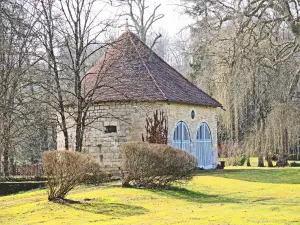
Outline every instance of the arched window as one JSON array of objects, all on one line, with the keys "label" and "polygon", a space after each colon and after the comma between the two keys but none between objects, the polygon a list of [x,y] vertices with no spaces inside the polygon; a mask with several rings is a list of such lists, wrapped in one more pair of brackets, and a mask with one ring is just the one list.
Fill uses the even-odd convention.
[{"label": "arched window", "polygon": [[211,133],[209,127],[206,123],[202,123],[198,129],[197,131],[196,142],[196,157],[198,161],[198,166],[201,168],[211,168],[212,166],[212,144]]},{"label": "arched window", "polygon": [[186,151],[190,152],[190,149],[191,143],[189,131],[187,125],[183,122],[179,122],[176,127],[174,133],[173,137],[172,146]]}]

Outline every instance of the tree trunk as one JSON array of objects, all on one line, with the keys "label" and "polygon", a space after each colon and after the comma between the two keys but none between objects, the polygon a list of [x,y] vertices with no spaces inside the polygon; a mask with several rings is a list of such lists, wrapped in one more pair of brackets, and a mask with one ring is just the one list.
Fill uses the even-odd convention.
[{"label": "tree trunk", "polygon": [[63,131],[65,142],[65,150],[69,150],[69,141],[67,129],[64,129]]},{"label": "tree trunk", "polygon": [[9,159],[9,170],[11,175],[15,175],[16,174],[15,167],[15,160],[13,155],[11,155]]},{"label": "tree trunk", "polygon": [[49,142],[48,138],[49,134],[48,131],[48,127],[49,126],[45,125],[40,129],[41,137],[42,135],[41,140],[41,150],[42,152],[50,150],[49,149]]},{"label": "tree trunk", "polygon": [[264,167],[264,154],[262,150],[262,133],[260,133],[259,136],[258,152],[259,156],[258,157],[258,167]]},{"label": "tree trunk", "polygon": [[9,152],[7,148],[5,148],[3,152],[3,166],[4,176],[7,177],[9,176]]},{"label": "tree trunk", "polygon": [[10,133],[8,128],[6,126],[4,129],[4,134],[1,135],[4,135],[3,148],[3,167],[4,175],[5,177],[9,177],[9,152],[10,148],[9,141],[9,137]]},{"label": "tree trunk", "polygon": [[78,99],[77,114],[76,123],[76,127],[75,142],[75,150],[78,152],[82,152],[82,138],[81,136],[83,127],[82,124],[82,116],[83,114],[82,109],[82,105],[80,101],[80,99]]},{"label": "tree trunk", "polygon": [[299,160],[300,160],[300,135],[297,137],[299,137],[298,140],[297,153],[296,159]]},{"label": "tree trunk", "polygon": [[[9,156],[11,148],[10,143],[11,145],[11,127],[12,115],[9,111],[9,110],[4,109],[5,111],[3,115],[3,120],[4,118],[3,125],[3,133],[1,134],[3,139],[3,164],[4,176],[7,177],[9,176]],[[10,100],[7,105],[12,107],[13,104],[11,104],[12,100],[11,94],[10,99]]]},{"label": "tree trunk", "polygon": [[265,158],[267,159],[268,167],[273,167],[272,157],[269,155]]},{"label": "tree trunk", "polygon": [[258,167],[264,167],[264,158],[262,153],[260,153],[258,157]]},{"label": "tree trunk", "polygon": [[282,140],[283,147],[282,151],[279,156],[278,161],[276,164],[277,167],[283,167],[288,166],[288,155],[289,151],[288,142],[288,131],[286,127],[283,131]]},{"label": "tree trunk", "polygon": [[84,118],[83,105],[82,101],[79,97],[78,102],[77,111],[76,126],[75,143],[76,141],[75,146],[76,146],[75,149],[77,152],[82,152],[83,136],[84,131],[85,127],[85,124],[83,122]]},{"label": "tree trunk", "polygon": [[77,124],[76,133],[76,138],[75,142],[76,141],[75,145],[75,149],[77,152],[81,152],[82,150],[82,146],[81,137],[80,132],[81,134],[81,126]]},{"label": "tree trunk", "polygon": [[250,156],[250,154],[247,158],[247,167],[251,167]]},{"label": "tree trunk", "polygon": [[0,150],[0,176],[2,176],[2,150]]}]

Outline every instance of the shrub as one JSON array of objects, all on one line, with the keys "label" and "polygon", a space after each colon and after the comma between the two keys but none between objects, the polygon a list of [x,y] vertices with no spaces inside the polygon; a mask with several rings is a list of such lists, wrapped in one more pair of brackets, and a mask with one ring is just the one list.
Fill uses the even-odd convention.
[{"label": "shrub", "polygon": [[244,166],[245,162],[246,162],[247,158],[245,154],[243,154],[240,160],[240,166]]},{"label": "shrub", "polygon": [[288,156],[288,160],[292,160],[290,161],[294,160],[293,161],[298,159],[298,155],[296,154],[289,154]]},{"label": "shrub", "polygon": [[229,166],[243,166],[247,160],[247,157],[240,145],[237,143],[229,141],[226,141],[220,145],[218,149],[220,155],[221,157],[226,159],[226,164]]},{"label": "shrub", "polygon": [[85,154],[77,152],[71,151],[50,151],[43,154],[43,164],[45,175],[47,179],[48,183],[48,200],[51,201],[60,199],[64,199],[70,190],[84,181],[88,173],[92,173],[92,174],[98,171],[99,167],[95,160],[91,157]]},{"label": "shrub", "polygon": [[291,165],[289,166],[294,167],[300,167],[300,163],[294,162],[293,162],[289,164]]},{"label": "shrub", "polygon": [[45,181],[39,182],[34,182],[30,181],[32,182],[1,182],[0,185],[0,196],[8,195],[17,193],[23,191],[28,191],[30,190],[44,187],[46,184],[46,182]]},{"label": "shrub", "polygon": [[230,157],[226,158],[226,162],[227,166],[239,166],[240,164],[240,160],[242,159],[238,156],[234,156],[236,157]]},{"label": "shrub", "polygon": [[243,151],[241,147],[238,143],[227,141],[226,141],[220,145],[218,149],[219,153],[222,158],[234,158],[238,156],[242,155]]},{"label": "shrub", "polygon": [[[160,111],[156,110],[153,115],[153,118],[151,117],[146,118],[146,127],[145,125],[146,131],[146,141],[150,143],[161,144],[167,144],[168,129],[167,124],[167,117],[163,111]],[[144,135],[142,133],[142,137],[143,143],[145,140]]]},{"label": "shrub", "polygon": [[247,160],[247,156],[244,154],[240,155],[242,156],[236,155],[238,156],[230,157],[226,158],[226,164],[229,166],[244,166],[244,164],[245,164]]},{"label": "shrub", "polygon": [[0,177],[0,182],[25,182],[42,181],[46,181],[46,178],[42,177],[34,177],[18,176],[13,176],[9,177]]},{"label": "shrub", "polygon": [[109,182],[112,180],[112,176],[110,174],[104,173],[100,171],[99,172],[93,173],[88,173],[85,178],[84,180],[84,184],[92,185],[96,185],[104,183]]},{"label": "shrub", "polygon": [[186,152],[167,145],[154,144],[135,142],[124,144],[123,148],[124,162],[123,168],[125,172],[123,180],[123,186],[147,187],[154,188],[165,188],[169,186],[171,182],[178,180],[186,180],[190,179],[197,166],[197,161],[195,157]]}]

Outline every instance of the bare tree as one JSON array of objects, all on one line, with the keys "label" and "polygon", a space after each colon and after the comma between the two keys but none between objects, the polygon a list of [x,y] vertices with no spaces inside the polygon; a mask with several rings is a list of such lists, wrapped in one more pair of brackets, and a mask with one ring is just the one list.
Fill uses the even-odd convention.
[{"label": "bare tree", "polygon": [[[40,57],[48,64],[47,70],[45,71],[48,76],[52,75],[53,79],[49,79],[49,77],[46,78],[46,82],[42,83],[39,80],[39,85],[45,89],[48,97],[45,101],[52,107],[50,108],[55,110],[59,116],[57,120],[59,126],[64,135],[65,149],[68,150],[69,148],[69,141],[67,125],[67,118],[65,106],[66,104],[66,100],[64,97],[64,83],[62,80],[61,70],[59,67],[60,59],[57,50],[62,44],[59,36],[59,32],[58,25],[60,21],[59,12],[55,12],[55,3],[58,1],[49,1],[39,0],[40,10],[41,17],[39,19],[41,31],[39,36],[41,42],[45,50],[45,54]],[[53,80],[54,85],[50,82]]]},{"label": "bare tree", "polygon": [[[226,135],[221,135],[231,140],[252,148],[259,157],[259,166],[263,166],[264,155],[268,160],[269,165],[271,165],[270,155],[279,151],[281,156],[286,159],[280,161],[287,161],[287,144],[290,139],[289,133],[293,131],[295,126],[299,128],[299,122],[294,118],[294,125],[288,126],[285,120],[279,123],[281,127],[276,128],[281,131],[275,138],[271,132],[271,125],[276,119],[274,112],[279,108],[283,109],[282,115],[290,119],[292,105],[295,106],[294,100],[299,80],[299,29],[298,24],[299,18],[299,1],[268,1],[262,0],[256,1],[240,1],[236,0],[228,1],[213,0],[203,1],[185,0],[185,10],[196,19],[196,25],[191,29],[194,35],[194,58],[193,63],[194,75],[209,84],[207,88],[209,92],[214,95],[225,105],[226,111],[221,117]],[[282,140],[280,148],[277,140]],[[293,143],[298,139],[293,137]],[[285,111],[283,105],[287,108]]]},{"label": "bare tree", "polygon": [[[146,0],[119,0],[124,3],[128,10],[126,14],[124,14],[130,18],[133,25],[129,25],[129,26],[134,28],[141,39],[144,43],[147,43],[148,38],[150,31],[150,30],[156,22],[164,17],[164,14],[158,13],[158,11],[161,6],[161,4],[156,5],[152,11]],[[159,32],[154,38],[151,44],[148,45],[152,48],[153,48],[158,41],[162,36]]]},{"label": "bare tree", "polygon": [[[85,128],[86,128],[86,120],[89,107],[92,106],[95,89],[97,85],[86,93],[83,92],[83,78],[85,74],[85,63],[93,54],[103,48],[108,46],[111,43],[102,43],[98,41],[102,33],[107,31],[108,28],[113,25],[114,20],[110,19],[97,21],[100,12],[93,16],[93,9],[96,3],[96,0],[85,0],[78,2],[67,1],[66,3],[60,0],[60,5],[65,22],[66,20],[67,29],[61,30],[66,46],[68,53],[68,57],[71,62],[69,68],[73,76],[74,82],[75,111],[74,118],[76,125],[76,151],[81,152]],[[88,52],[88,48],[93,45],[97,47],[92,52]],[[101,4],[107,4],[104,0]],[[95,27],[99,30],[95,33]]]},{"label": "bare tree", "polygon": [[[80,1],[72,0],[65,1],[59,0],[43,1],[45,0],[38,0],[41,13],[40,21],[41,29],[40,40],[43,44],[45,54],[40,56],[48,66],[48,74],[51,74],[51,80],[46,80],[43,82],[39,82],[40,86],[51,96],[51,101],[47,102],[52,110],[56,111],[59,116],[57,120],[61,131],[63,132],[65,141],[65,149],[69,149],[70,142],[68,129],[75,126],[76,134],[75,140],[76,142],[76,151],[82,152],[82,145],[86,123],[88,109],[93,103],[96,84],[87,93],[83,89],[83,84],[86,73],[86,68],[95,55],[110,44],[104,40],[108,29],[112,27],[117,17],[108,18],[104,15],[105,7],[111,2],[103,0],[84,0]],[[103,10],[96,10],[100,7]],[[67,121],[74,120],[74,123]]]},{"label": "bare tree", "polygon": [[0,108],[1,106],[0,117],[1,122],[0,127],[0,141],[1,151],[3,155],[3,168],[5,176],[9,176],[9,157],[12,164],[14,160],[14,152],[21,141],[23,133],[29,125],[28,121],[26,120],[28,111],[26,109],[27,99],[24,98],[24,94],[28,91],[26,88],[26,75],[28,71],[38,60],[32,57],[32,52],[36,51],[36,47],[34,29],[33,29],[37,21],[31,17],[31,15],[35,9],[28,6],[28,1],[8,1],[4,2],[0,2],[0,49]]}]

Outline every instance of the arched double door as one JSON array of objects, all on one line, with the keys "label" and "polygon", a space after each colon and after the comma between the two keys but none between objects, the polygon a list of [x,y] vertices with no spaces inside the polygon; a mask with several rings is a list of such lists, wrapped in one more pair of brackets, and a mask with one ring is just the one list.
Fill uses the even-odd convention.
[{"label": "arched double door", "polygon": [[172,146],[176,148],[181,149],[194,154],[197,159],[199,168],[209,169],[212,168],[213,159],[212,142],[211,133],[209,127],[206,123],[202,123],[197,129],[196,132],[195,147],[194,151],[191,151],[191,139],[189,130],[187,125],[183,122],[182,122],[177,123],[173,136],[172,145]]},{"label": "arched double door", "polygon": [[198,161],[198,167],[201,168],[207,169],[212,167],[212,153],[213,155],[212,148],[212,141],[210,129],[206,123],[202,123],[197,130],[196,141],[196,157]]}]

